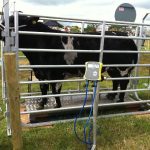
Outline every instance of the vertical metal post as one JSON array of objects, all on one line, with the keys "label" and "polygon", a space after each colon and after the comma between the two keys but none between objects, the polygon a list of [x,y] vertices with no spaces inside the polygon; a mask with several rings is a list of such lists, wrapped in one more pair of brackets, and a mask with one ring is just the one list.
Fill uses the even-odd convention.
[{"label": "vertical metal post", "polygon": [[17,53],[18,54],[19,41],[18,43],[19,40],[18,29],[18,23],[19,25],[18,20],[19,22],[18,15],[18,11],[15,11],[14,16],[15,22],[14,20],[15,33],[15,50]]},{"label": "vertical metal post", "polygon": [[6,100],[6,83],[4,71],[4,63],[3,52],[4,50],[3,49],[4,45],[2,41],[1,42],[1,69],[2,83],[2,99],[5,100]]},{"label": "vertical metal post", "polygon": [[[139,31],[140,27],[138,26],[137,25],[135,32],[135,37],[138,37],[139,35]],[[134,40],[137,46],[138,44],[138,39]]]},{"label": "vertical metal post", "polygon": [[11,136],[12,134],[11,128],[10,115],[10,111],[8,102],[8,98],[7,97],[6,108],[6,113],[5,113],[7,125],[7,136]]},{"label": "vertical metal post", "polygon": [[77,87],[78,92],[81,92],[81,82],[79,80],[78,85],[78,89]]},{"label": "vertical metal post", "polygon": [[[98,109],[99,95],[100,84],[98,81],[97,85],[96,96],[95,102],[94,100],[93,111],[93,145],[92,150],[94,150],[96,148],[96,144],[97,130],[97,117]],[[104,41],[105,31],[105,24],[107,23],[103,22],[102,27],[101,35],[102,35],[100,43],[100,52],[99,61],[102,62],[103,58]]]},{"label": "vertical metal post", "polygon": [[14,41],[15,39],[14,44],[14,50],[16,54],[17,70],[18,70],[19,66],[19,59],[18,54],[19,50],[18,52],[19,44],[19,36],[18,32],[19,20],[19,15],[18,11],[15,11],[14,14],[14,30],[15,34],[13,35],[14,37]]},{"label": "vertical metal post", "polygon": [[[3,0],[4,17],[5,26],[4,33],[5,39],[5,43],[3,49],[3,53],[8,52],[10,52],[10,38],[9,23],[9,0]],[[10,120],[10,116],[9,111],[10,113],[9,109],[10,111],[8,103],[8,97],[6,89],[6,81],[4,87],[5,88],[5,92],[6,96],[5,94],[6,104],[6,111],[5,116],[6,114],[7,129],[7,135],[10,136],[11,134],[11,127]]]},{"label": "vertical metal post", "polygon": [[5,42],[4,53],[6,51],[10,51],[10,39],[9,24],[9,0],[3,0],[4,10],[4,15],[5,25],[4,34],[5,38]]},{"label": "vertical metal post", "polygon": [[82,22],[81,31],[82,34],[84,31],[84,22]]},{"label": "vertical metal post", "polygon": [[[141,51],[142,45],[142,40],[140,40],[142,39],[138,40],[137,44],[138,50],[138,52]],[[142,37],[143,33],[143,26],[140,26],[139,31],[139,37]],[[139,67],[136,67],[135,70],[135,76],[139,76]],[[141,100],[139,97],[137,92],[134,92],[134,94],[137,100]],[[138,83],[137,81],[134,85],[134,89],[137,89],[137,85]],[[136,63],[139,63],[140,55],[142,54],[138,53],[138,62]]]},{"label": "vertical metal post", "polygon": [[103,52],[104,46],[105,32],[105,28],[106,22],[103,22],[102,24],[102,28],[101,35],[102,35],[100,44],[100,48],[101,52],[99,57],[99,61],[102,62],[103,58]]}]

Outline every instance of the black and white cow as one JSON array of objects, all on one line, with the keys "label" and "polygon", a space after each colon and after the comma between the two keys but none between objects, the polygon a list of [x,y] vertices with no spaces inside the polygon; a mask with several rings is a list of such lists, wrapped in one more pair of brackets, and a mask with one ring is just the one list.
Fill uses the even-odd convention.
[{"label": "black and white cow", "polygon": [[[58,35],[59,36],[29,35],[25,35],[21,34],[19,37],[19,48],[34,48],[41,49],[39,48],[48,49],[69,49],[73,52],[60,52],[62,53],[54,52],[23,52],[29,61],[31,65],[75,65],[84,64],[88,61],[99,61],[99,53],[78,53],[73,51],[74,49],[89,50],[98,50],[100,47],[100,38],[78,37],[69,37],[71,36],[66,37]],[[66,68],[33,68],[36,78],[40,80],[59,80],[64,78],[69,75],[83,76],[85,69],[83,68],[72,68],[74,69]],[[55,32],[59,33],[60,31],[55,30],[51,29],[47,26],[40,22],[38,22],[39,17],[19,16],[19,25],[24,25],[19,28],[20,31]],[[104,53],[103,58],[103,64],[133,64],[137,63],[137,53]],[[113,50],[124,51],[128,50],[137,51],[137,48],[133,40],[129,39],[118,39],[106,38],[104,42],[104,52],[107,50]],[[108,68],[103,68],[103,72],[105,69],[111,77],[128,77],[132,71],[133,67],[112,67]],[[120,90],[126,90],[129,80],[118,80],[113,82],[113,90],[117,90],[120,85]],[[61,85],[56,83],[51,83],[52,94],[59,94],[61,91]],[[46,95],[48,90],[49,86],[48,84],[40,84],[40,88],[42,93],[42,95]],[[105,34],[117,36],[127,36],[127,33],[117,32],[106,32]],[[43,109],[45,104],[47,103],[47,98],[43,98],[40,104],[40,109]],[[120,93],[118,102],[123,102],[125,93]],[[56,97],[57,108],[61,107],[60,97]],[[113,94],[108,94],[108,99],[114,99],[116,95],[115,93]],[[10,26],[13,22],[13,16],[10,20]],[[99,33],[90,33],[93,34],[101,34]]]}]

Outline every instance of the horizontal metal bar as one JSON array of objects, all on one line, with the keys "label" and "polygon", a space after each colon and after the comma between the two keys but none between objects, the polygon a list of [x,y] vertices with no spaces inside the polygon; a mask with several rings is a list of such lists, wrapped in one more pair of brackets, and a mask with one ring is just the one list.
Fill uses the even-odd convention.
[{"label": "horizontal metal bar", "polygon": [[67,68],[65,67],[70,68],[81,68],[86,66],[84,65],[19,65],[19,68]]},{"label": "horizontal metal bar", "polygon": [[[41,110],[25,111],[21,112],[21,114],[35,114],[49,112],[49,113],[53,113],[58,112],[56,113],[63,112],[61,113],[68,111],[74,111],[82,108],[83,107],[81,104],[80,106],[64,107],[59,108],[55,108],[51,109],[53,108]],[[112,103],[102,104],[98,104],[98,107],[101,108],[113,107],[124,106],[141,104],[148,103],[150,102],[150,100],[144,100],[140,101],[136,101],[128,102]],[[91,105],[86,105],[85,108],[86,109],[91,107]]]},{"label": "horizontal metal bar", "polygon": [[[32,99],[43,98],[52,97],[65,96],[71,96],[78,95],[76,96],[80,95],[78,96],[83,95],[85,95],[85,93],[72,93],[68,94],[55,94],[47,95],[43,95],[29,96],[22,96],[19,98],[24,99]],[[89,92],[88,94],[93,94],[93,92]]]},{"label": "horizontal metal bar", "polygon": [[26,48],[19,48],[19,51],[28,52],[64,52],[62,53],[66,52],[69,53],[67,52],[72,52],[87,53],[99,53],[102,51],[100,50],[80,50],[72,49],[74,50],[62,49],[40,49]]},{"label": "horizontal metal bar", "polygon": [[[58,94],[44,95],[29,96],[22,96],[19,98],[24,99],[34,99],[41,98],[54,97],[58,97],[69,96],[73,96],[78,95],[76,96],[85,95],[85,93],[71,93],[69,94]],[[136,89],[124,90],[110,91],[102,91],[98,92],[101,94],[114,93],[131,92],[146,91],[149,91],[150,89],[146,88],[144,89]],[[93,94],[93,92],[89,92],[88,94]]]},{"label": "horizontal metal bar", "polygon": [[105,67],[150,67],[150,64],[110,64],[108,65],[102,65]]},{"label": "horizontal metal bar", "polygon": [[[61,93],[68,93],[75,92],[73,93],[78,92],[85,92],[85,90],[83,89],[78,89],[74,90],[68,89],[70,90],[62,90]],[[39,92],[30,92],[26,93],[20,93],[20,96],[27,96],[36,95],[40,95],[43,93]],[[102,88],[99,90],[111,90],[111,88]],[[47,94],[52,94],[51,90],[50,92],[49,90]],[[90,89],[89,91],[91,91]]]},{"label": "horizontal metal bar", "polygon": [[143,54],[147,53],[146,54],[148,53],[149,55],[150,51],[149,50],[143,51],[145,50],[140,51],[136,51],[124,50],[103,50],[103,53],[145,53]]},{"label": "horizontal metal bar", "polygon": [[129,26],[132,27],[130,26],[135,27],[141,26],[139,27],[144,26],[150,26],[150,24],[142,23],[135,23],[131,22],[117,21],[106,21],[106,25],[116,25],[123,26],[121,25],[125,26]]},{"label": "horizontal metal bar", "polygon": [[[73,122],[74,120],[74,118],[72,119],[58,120],[54,121],[50,121],[38,123],[27,123],[29,124],[22,123],[22,126],[25,127],[36,127],[50,125],[60,123]],[[121,113],[113,114],[101,115],[97,117],[98,119],[103,118],[117,117],[121,116],[134,115],[140,115],[149,114],[150,112],[150,110],[146,111],[139,111],[133,112]],[[87,117],[83,117],[85,118],[81,118],[77,119],[81,121],[82,120],[86,120],[89,118]],[[91,118],[92,119],[93,119],[92,115]]]},{"label": "horizontal metal bar", "polygon": [[148,88],[144,88],[146,89],[136,89],[124,90],[110,91],[104,91],[98,92],[101,94],[115,93],[129,92],[136,92],[145,91],[149,91],[150,89]]},{"label": "horizontal metal bar", "polygon": [[150,76],[142,76],[138,77],[125,77],[111,78],[107,78],[104,80],[113,80],[111,81],[116,80],[132,80],[145,79],[150,79]]},{"label": "horizontal metal bar", "polygon": [[54,20],[66,22],[74,22],[79,23],[86,22],[101,23],[104,21],[96,20],[86,19],[72,18],[59,17],[49,16],[40,15],[26,14],[21,14],[21,13],[18,15],[27,16],[35,16],[46,19],[46,18],[50,20]]},{"label": "horizontal metal bar", "polygon": [[[35,80],[31,81],[20,81],[19,84],[32,84],[47,83],[52,83],[67,82],[81,82],[86,80],[84,79],[75,79],[71,80],[53,80],[39,81]],[[114,81],[112,80],[127,80],[132,79],[130,80],[144,79],[150,79],[150,76],[143,76],[139,77],[127,77],[113,78],[106,78],[104,79],[109,81],[110,80]]]},{"label": "horizontal metal bar", "polygon": [[[81,89],[77,89],[73,90],[69,89],[70,90],[62,90],[61,93],[68,93],[75,92],[73,93],[78,92],[85,92],[85,90]],[[34,95],[41,95],[43,93],[39,92],[30,92],[26,93],[20,93],[20,96],[26,96],[29,95],[27,96],[31,95],[29,96]],[[47,94],[52,94],[52,92],[50,91],[48,91]]]},{"label": "horizontal metal bar", "polygon": [[62,33],[48,32],[38,32],[24,31],[20,31],[17,33],[27,35],[39,35],[52,36],[50,35],[57,36],[64,36],[79,37],[87,37],[96,38],[100,38],[103,36],[99,35],[87,34],[80,34],[66,33]]},{"label": "horizontal metal bar", "polygon": [[[57,113],[66,111],[71,110],[73,111],[79,109],[83,107],[81,106],[74,106],[72,107],[67,107],[61,108],[63,107],[59,108],[57,108],[51,109],[53,108],[49,109],[38,110],[30,111],[26,111],[20,113],[22,114],[35,114],[48,112],[51,113],[52,112],[53,113],[57,112]],[[89,108],[90,106],[91,105],[86,105],[85,108]]]},{"label": "horizontal metal bar", "polygon": [[45,81],[34,81],[36,80],[32,81],[20,81],[19,84],[33,84],[46,83],[53,83],[66,82],[81,82],[86,80],[84,79],[74,79],[72,80],[51,80],[47,81],[49,80]]},{"label": "horizontal metal bar", "polygon": [[[36,127],[49,125],[61,123],[72,122],[74,121],[74,118],[72,119],[58,120],[54,121],[50,121],[38,123],[27,123],[29,124],[22,123],[22,126],[25,127]],[[121,113],[113,114],[101,115],[97,117],[98,119],[103,118],[117,117],[121,116],[134,115],[139,115],[150,114],[150,110],[146,111],[139,111],[133,112]],[[79,121],[83,120],[87,120],[88,118],[89,117],[84,117],[82,118],[78,118],[78,120],[81,120]],[[92,115],[91,117],[91,121],[93,119]]]},{"label": "horizontal metal bar", "polygon": [[[69,33],[65,33],[59,32],[61,33],[56,32],[58,33],[52,32],[41,32],[25,31],[18,31],[19,34],[30,35],[39,35],[52,36],[50,35],[55,36],[67,36],[76,37],[80,37],[95,38],[101,38],[102,36],[101,34],[97,35],[91,34],[77,34]],[[119,39],[130,39],[141,40],[146,39],[144,40],[149,40],[150,38],[148,37],[142,37],[128,36],[124,36],[108,35],[104,35],[104,38]]]},{"label": "horizontal metal bar", "polygon": [[[79,52],[84,53],[99,53],[102,51],[100,50],[81,50],[73,49],[75,50],[70,50],[66,49],[68,50],[60,49],[40,49],[26,48],[20,48],[17,50],[25,52],[77,52],[81,53]],[[148,53],[149,55],[150,51],[149,50],[145,51],[133,51],[127,50],[129,51],[125,50],[103,50],[103,53],[145,53],[143,54],[147,53],[146,54]],[[24,57],[23,55],[22,57]]]},{"label": "horizontal metal bar", "polygon": [[110,114],[106,115],[98,116],[98,118],[104,118],[117,117],[121,116],[134,115],[139,115],[150,114],[150,110],[146,110],[148,111],[140,111],[132,112],[122,113],[114,114]]},{"label": "horizontal metal bar", "polygon": [[[19,68],[80,68],[85,67],[85,65],[19,65]],[[150,64],[113,64],[105,65],[104,63],[103,67],[150,67]]]},{"label": "horizontal metal bar", "polygon": [[139,37],[133,36],[118,36],[108,35],[103,36],[106,38],[117,39],[127,39],[140,40],[149,40],[150,38],[150,37],[143,37],[137,36]]},{"label": "horizontal metal bar", "polygon": [[19,59],[25,59],[27,57],[25,56],[18,56]]},{"label": "horizontal metal bar", "polygon": [[51,19],[55,20],[54,19],[58,21],[62,21],[73,22],[80,22],[78,23],[86,22],[84,23],[92,22],[97,23],[95,22],[100,23],[106,22],[104,23],[108,24],[121,24],[126,25],[141,26],[150,26],[150,24],[140,23],[129,22],[117,21],[110,21],[104,20],[106,21],[102,20],[87,19],[75,18],[60,17],[49,16],[39,15],[24,14],[20,13],[19,15],[26,16],[36,16],[42,18],[47,18]]},{"label": "horizontal metal bar", "polygon": [[34,71],[32,69],[28,68],[22,68],[24,69],[19,69],[19,71]]},{"label": "horizontal metal bar", "polygon": [[139,101],[135,101],[125,102],[111,103],[103,104],[99,104],[99,106],[103,108],[112,107],[126,106],[137,105],[138,104],[142,104],[149,103],[150,101],[150,100],[143,100]]}]

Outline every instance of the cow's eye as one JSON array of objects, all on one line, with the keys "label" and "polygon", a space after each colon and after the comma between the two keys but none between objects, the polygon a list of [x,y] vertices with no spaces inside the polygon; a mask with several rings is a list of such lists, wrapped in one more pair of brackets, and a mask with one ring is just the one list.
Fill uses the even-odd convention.
[{"label": "cow's eye", "polygon": [[32,24],[36,24],[37,23],[34,19],[32,22]]}]

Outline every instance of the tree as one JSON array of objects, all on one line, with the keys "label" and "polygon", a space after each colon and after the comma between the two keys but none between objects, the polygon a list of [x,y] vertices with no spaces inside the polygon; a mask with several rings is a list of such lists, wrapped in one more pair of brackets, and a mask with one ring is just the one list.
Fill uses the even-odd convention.
[{"label": "tree", "polygon": [[89,24],[88,23],[87,28],[84,29],[85,32],[95,32],[97,27],[98,27],[98,24]]},{"label": "tree", "polygon": [[111,25],[108,30],[111,31],[125,31],[125,27],[124,26],[116,25]]},{"label": "tree", "polygon": [[77,33],[79,33],[81,29],[79,28],[81,27],[76,26],[72,26],[70,30],[70,32]]}]

